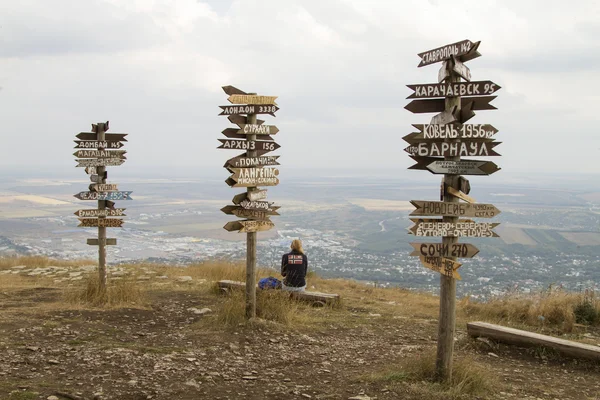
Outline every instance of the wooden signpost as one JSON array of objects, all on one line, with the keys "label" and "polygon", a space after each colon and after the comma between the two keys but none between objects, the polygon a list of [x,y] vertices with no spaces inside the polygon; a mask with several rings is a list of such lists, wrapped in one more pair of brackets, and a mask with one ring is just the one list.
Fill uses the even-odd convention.
[{"label": "wooden signpost", "polygon": [[409,233],[422,237],[442,236],[442,243],[411,243],[413,251],[410,255],[419,257],[423,266],[440,274],[440,307],[436,364],[436,375],[439,380],[451,380],[455,325],[456,281],[459,277],[457,257],[472,258],[480,251],[474,245],[458,243],[458,237],[499,237],[493,230],[499,223],[482,223],[458,218],[491,218],[501,212],[492,204],[478,204],[469,194],[471,185],[462,175],[490,175],[500,169],[492,162],[476,160],[461,160],[461,157],[498,156],[493,148],[499,144],[493,137],[498,131],[492,125],[464,124],[476,115],[474,111],[497,109],[490,103],[501,86],[491,81],[471,81],[471,71],[464,63],[481,55],[478,51],[480,43],[464,40],[417,54],[421,59],[419,67],[436,63],[443,63],[438,75],[439,83],[408,85],[414,92],[408,98],[413,99],[405,108],[414,113],[436,113],[429,124],[413,125],[419,132],[411,133],[403,138],[411,145],[405,149],[416,162],[409,169],[425,170],[435,174],[445,174],[441,184],[440,201],[411,200],[416,209],[410,216],[439,216],[443,218],[410,218],[414,225],[409,229]]},{"label": "wooden signpost", "polygon": [[219,139],[221,145],[217,148],[224,149],[243,150],[245,152],[227,161],[224,166],[232,175],[225,182],[232,187],[247,187],[247,192],[236,195],[231,202],[235,204],[222,207],[221,212],[245,219],[226,223],[224,229],[231,232],[235,231],[247,234],[246,276],[246,305],[245,314],[247,319],[256,317],[256,262],[257,232],[270,230],[275,226],[268,217],[279,215],[272,203],[260,200],[266,199],[267,190],[259,190],[258,186],[274,186],[279,184],[278,169],[264,167],[278,165],[278,156],[264,156],[264,154],[275,150],[280,147],[271,136],[279,132],[278,127],[271,125],[264,125],[264,121],[256,119],[257,114],[268,114],[273,116],[279,109],[275,101],[278,96],[261,96],[254,93],[247,93],[233,86],[224,86],[223,90],[229,96],[227,100],[235,106],[220,106],[222,112],[218,115],[227,115],[230,122],[237,125],[239,129],[227,128],[222,133],[230,139]]},{"label": "wooden signpost", "polygon": [[99,289],[105,292],[107,281],[106,256],[106,245],[117,245],[117,238],[107,238],[106,228],[121,228],[124,222],[122,218],[109,218],[113,217],[124,217],[125,208],[115,208],[114,200],[133,200],[130,196],[131,191],[119,191],[117,184],[106,184],[107,175],[106,166],[117,166],[123,164],[126,159],[124,150],[114,150],[121,148],[127,140],[125,139],[126,133],[105,133],[109,128],[109,121],[92,124],[92,132],[81,132],[76,135],[75,146],[77,150],[74,154],[78,163],[75,167],[83,167],[93,183],[89,185],[89,191],[83,191],[73,196],[81,200],[94,200],[98,202],[98,209],[84,209],[74,212],[79,218],[79,227],[98,227],[98,237],[87,239],[86,243],[89,245],[98,246],[98,253]]}]

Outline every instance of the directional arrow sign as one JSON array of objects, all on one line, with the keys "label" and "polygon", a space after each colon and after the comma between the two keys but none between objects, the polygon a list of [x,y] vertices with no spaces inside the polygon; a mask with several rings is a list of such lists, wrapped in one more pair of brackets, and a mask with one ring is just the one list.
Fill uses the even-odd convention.
[{"label": "directional arrow sign", "polygon": [[80,223],[77,227],[122,227],[123,221],[122,219],[110,218],[93,218],[85,219],[79,218]]},{"label": "directional arrow sign", "polygon": [[274,211],[280,208],[279,206],[273,206],[274,202],[260,201],[251,201],[247,199],[244,199],[238,204],[245,209],[261,210],[270,211]]},{"label": "directional arrow sign", "polygon": [[[412,101],[404,107],[406,109],[414,113],[426,113],[441,112],[445,111],[445,99],[418,99]],[[466,107],[468,103],[473,103],[471,110],[493,110],[497,108],[489,103],[498,96],[482,96],[480,97],[471,97],[461,98],[461,107]]]},{"label": "directional arrow sign", "polygon": [[271,229],[275,226],[270,220],[261,221],[245,220],[240,221],[232,221],[227,223],[224,227],[225,230],[230,231],[249,232],[266,231]]},{"label": "directional arrow sign", "polygon": [[132,200],[130,195],[133,191],[108,192],[94,192],[89,191],[85,192],[81,192],[73,196],[81,200]]},{"label": "directional arrow sign", "polygon": [[[425,139],[422,133],[414,132],[403,137],[403,140],[412,145],[418,145],[418,143],[423,142],[431,141],[432,142],[444,142],[446,139],[437,138],[433,139]],[[463,138],[455,138],[465,142],[492,142],[495,140],[492,138],[471,138],[467,139]]]},{"label": "directional arrow sign", "polygon": [[73,155],[78,158],[116,158],[125,159],[126,150],[79,150],[75,152],[74,151]]},{"label": "directional arrow sign", "polygon": [[425,257],[421,256],[420,259],[421,263],[427,268],[446,276],[453,277],[454,279],[461,280],[461,276],[457,271],[462,264],[458,262],[446,258],[440,257]]},{"label": "directional arrow sign", "polygon": [[268,186],[275,186],[279,184],[279,180],[277,177],[279,170],[275,168],[231,168],[230,171],[234,174],[227,180],[231,187],[245,187]]},{"label": "directional arrow sign", "polygon": [[125,208],[118,208],[116,209],[84,209],[76,211],[74,214],[79,217],[88,218],[106,217],[121,216],[127,216],[124,214]]},{"label": "directional arrow sign", "polygon": [[267,198],[267,189],[263,189],[261,190],[255,190],[251,192],[246,192],[235,195],[232,201],[234,204],[239,205],[244,201],[257,201],[262,200]]},{"label": "directional arrow sign", "polygon": [[501,156],[492,149],[503,142],[483,142],[479,141],[475,142],[466,142],[421,142],[417,144],[406,147],[404,150],[410,154],[422,157],[439,156],[439,157],[472,156]]},{"label": "directional arrow sign", "polygon": [[444,141],[444,139],[481,139],[485,138],[490,139],[499,131],[496,128],[488,124],[466,124],[454,123],[452,124],[413,124],[414,127],[420,131],[421,135],[416,137],[418,139],[427,139]]},{"label": "directional arrow sign", "polygon": [[240,129],[236,132],[240,134],[250,135],[254,134],[259,135],[273,135],[280,131],[276,126],[272,125],[247,124],[240,124]]},{"label": "directional arrow sign", "polygon": [[96,149],[100,148],[109,149],[118,149],[125,145],[119,141],[101,141],[93,140],[87,141],[79,140],[75,140],[76,145],[75,148],[91,148]]},{"label": "directional arrow sign", "polygon": [[[126,141],[128,140],[124,138],[129,134],[123,133],[105,133],[105,141]],[[75,136],[80,140],[89,141],[97,141],[98,137],[98,134],[94,132],[81,132]]]},{"label": "directional arrow sign", "polygon": [[219,106],[223,111],[218,115],[230,115],[253,114],[268,114],[274,116],[279,109],[280,108],[275,105],[250,104],[248,105],[220,106]]},{"label": "directional arrow sign", "polygon": [[231,95],[238,94],[244,95],[247,94],[247,93],[233,86],[229,85],[225,86],[222,87],[222,88],[227,95]]},{"label": "directional arrow sign", "polygon": [[276,160],[281,156],[268,156],[252,157],[238,156],[227,161],[224,167],[254,167],[267,166],[280,165]]},{"label": "directional arrow sign", "polygon": [[429,201],[410,200],[411,204],[417,208],[409,215],[414,216],[442,216],[465,217],[488,218],[493,218],[501,212],[494,205],[490,204],[477,203],[473,204],[452,202]]},{"label": "directional arrow sign", "polygon": [[[437,160],[426,165],[427,169],[434,174],[472,175],[490,175],[501,169],[495,163],[487,161],[466,160],[456,161],[449,161]],[[424,169],[423,167],[418,169]]]},{"label": "directional arrow sign", "polygon": [[118,184],[90,184],[89,187],[90,191],[103,192],[114,191],[118,191]]},{"label": "directional arrow sign", "polygon": [[487,223],[465,222],[460,221],[456,222],[444,222],[440,219],[421,219],[411,218],[411,221],[416,224],[408,229],[409,231],[416,236],[438,236],[461,237],[500,237],[492,229],[499,225],[499,223]]},{"label": "directional arrow sign", "polygon": [[[247,135],[240,133],[238,133],[239,129],[233,128],[227,128],[222,131],[223,135],[229,138],[234,139],[247,139]],[[260,140],[272,141],[274,140],[271,136],[267,135],[260,135]]]},{"label": "directional arrow sign", "polygon": [[[233,104],[263,105],[277,105],[275,102],[278,96],[273,96],[251,95],[233,94],[228,97],[228,101]],[[274,110],[267,112],[270,113],[274,112]]]},{"label": "directional arrow sign", "polygon": [[102,158],[100,159],[77,159],[78,165],[77,163],[76,167],[87,167],[108,166],[118,166],[124,163],[126,160],[119,158]]},{"label": "directional arrow sign", "polygon": [[280,148],[280,145],[274,142],[257,141],[245,140],[240,140],[218,139],[222,144],[217,148],[222,149],[249,150],[250,151],[257,150],[260,155]]},{"label": "directional arrow sign", "polygon": [[252,209],[246,209],[240,206],[227,205],[220,210],[226,214],[235,215],[238,217],[250,219],[255,220],[267,220],[269,216],[276,216],[281,215],[275,211]]},{"label": "directional arrow sign", "polygon": [[454,56],[465,62],[480,56],[477,50],[479,46],[480,42],[476,42],[474,43],[469,40],[461,41],[423,52],[417,55],[422,59],[418,66],[420,67],[443,61],[449,59]]},{"label": "directional arrow sign", "polygon": [[472,96],[491,95],[500,89],[500,86],[490,81],[477,81],[475,82],[443,83],[437,84],[424,84],[406,85],[415,92],[406,98],[408,99],[417,98],[431,98],[444,97],[467,96]]},{"label": "directional arrow sign", "polygon": [[412,256],[435,257],[448,257],[471,258],[478,254],[479,250],[474,246],[470,244],[460,243],[443,244],[441,243],[410,243],[414,250],[413,252],[408,255]]}]

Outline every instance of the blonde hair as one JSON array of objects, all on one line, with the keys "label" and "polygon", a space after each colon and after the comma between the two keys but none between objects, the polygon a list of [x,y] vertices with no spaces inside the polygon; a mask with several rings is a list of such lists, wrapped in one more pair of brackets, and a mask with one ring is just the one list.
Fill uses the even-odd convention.
[{"label": "blonde hair", "polygon": [[297,239],[296,239],[292,241],[290,248],[303,254],[305,254],[304,253],[301,240]]}]

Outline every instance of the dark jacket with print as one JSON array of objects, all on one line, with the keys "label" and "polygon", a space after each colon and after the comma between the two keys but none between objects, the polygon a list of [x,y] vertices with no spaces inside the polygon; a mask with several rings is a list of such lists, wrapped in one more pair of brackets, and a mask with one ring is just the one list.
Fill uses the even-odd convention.
[{"label": "dark jacket with print", "polygon": [[301,287],[306,285],[305,277],[307,272],[308,264],[307,256],[297,251],[292,251],[282,256],[281,273],[284,278],[283,285],[290,287]]}]

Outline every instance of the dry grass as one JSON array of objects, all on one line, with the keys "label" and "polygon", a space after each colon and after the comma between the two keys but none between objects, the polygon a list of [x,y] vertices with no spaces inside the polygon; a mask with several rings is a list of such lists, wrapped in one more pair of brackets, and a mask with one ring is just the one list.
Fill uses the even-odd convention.
[{"label": "dry grass", "polygon": [[84,287],[75,288],[66,291],[64,295],[65,302],[78,306],[109,307],[107,308],[121,307],[144,306],[146,299],[145,293],[140,285],[133,281],[128,280],[110,281],[106,289],[100,290],[98,276],[92,274],[88,279]]},{"label": "dry grass", "polygon": [[24,265],[30,268],[46,267],[50,266],[67,267],[75,267],[84,265],[97,264],[97,262],[92,260],[58,260],[40,256],[20,256],[18,257],[6,257],[0,258],[0,270],[4,270],[9,269],[15,266]]},{"label": "dry grass", "polygon": [[[598,298],[580,293],[567,292],[561,289],[549,290],[540,293],[524,295],[512,293],[483,303],[472,303],[467,300],[463,300],[461,308],[467,316],[471,318],[475,317],[486,321],[508,325],[525,325],[543,329],[548,328],[559,333],[568,333],[572,332],[577,322],[584,322],[579,319],[583,304],[588,304],[587,308],[597,315],[600,315],[600,302]],[[600,324],[600,320],[596,318],[590,322]]]},{"label": "dry grass", "polygon": [[422,354],[409,357],[404,359],[396,366],[385,371],[371,374],[362,378],[368,381],[375,382],[386,382],[391,385],[400,384],[405,385],[404,389],[420,395],[424,398],[439,399],[451,399],[480,398],[493,392],[500,384],[495,374],[484,365],[476,362],[472,357],[459,358],[454,360],[452,379],[444,383],[436,382],[435,369],[435,351],[431,350]]}]

